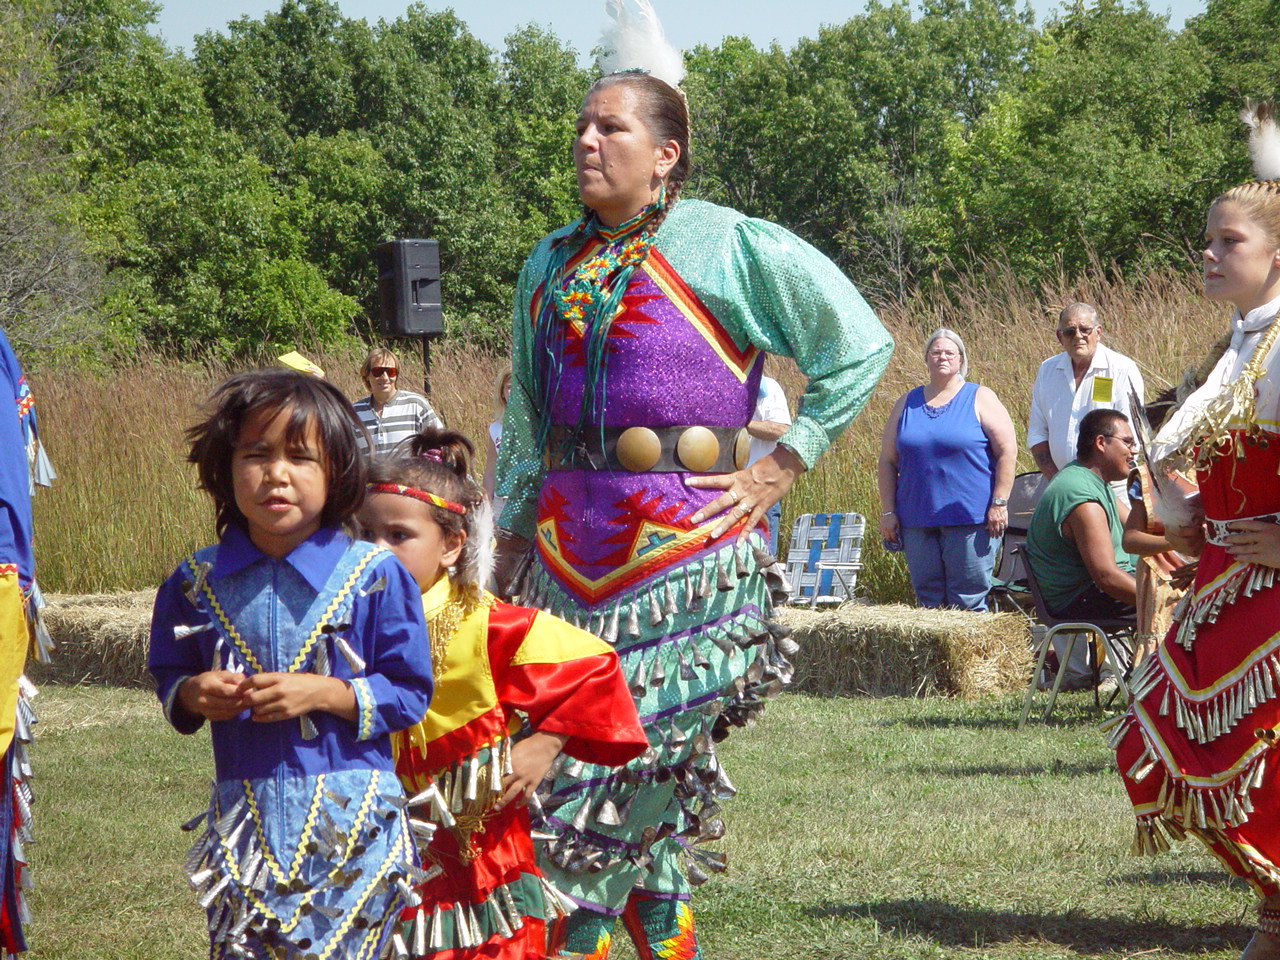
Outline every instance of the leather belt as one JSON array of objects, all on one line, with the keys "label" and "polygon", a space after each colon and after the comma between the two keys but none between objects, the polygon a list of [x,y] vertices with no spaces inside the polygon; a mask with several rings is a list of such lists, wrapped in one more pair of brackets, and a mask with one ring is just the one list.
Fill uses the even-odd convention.
[{"label": "leather belt", "polygon": [[1225,546],[1226,542],[1224,538],[1233,534],[1230,525],[1243,521],[1258,521],[1272,523],[1280,523],[1280,512],[1253,516],[1235,518],[1228,520],[1206,520],[1207,536],[1208,542],[1220,546]]},{"label": "leather belt", "polygon": [[680,426],[652,427],[588,427],[576,439],[570,449],[564,449],[571,428],[557,425],[552,427],[545,452],[545,463],[549,470],[579,470],[651,472],[729,473],[746,467],[750,438],[745,428],[732,427]]}]

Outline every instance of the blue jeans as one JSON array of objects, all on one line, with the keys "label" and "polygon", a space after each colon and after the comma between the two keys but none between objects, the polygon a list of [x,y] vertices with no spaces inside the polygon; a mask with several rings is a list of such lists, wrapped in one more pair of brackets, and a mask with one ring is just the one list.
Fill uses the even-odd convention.
[{"label": "blue jeans", "polygon": [[987,609],[986,601],[1000,538],[989,537],[984,524],[929,527],[902,527],[902,540],[912,586],[919,606],[929,608],[945,607],[968,610],[983,611]]},{"label": "blue jeans", "polygon": [[781,513],[780,501],[769,508],[766,512],[766,516],[769,527],[770,546],[772,554],[776,557],[778,556],[779,548],[778,538]]}]

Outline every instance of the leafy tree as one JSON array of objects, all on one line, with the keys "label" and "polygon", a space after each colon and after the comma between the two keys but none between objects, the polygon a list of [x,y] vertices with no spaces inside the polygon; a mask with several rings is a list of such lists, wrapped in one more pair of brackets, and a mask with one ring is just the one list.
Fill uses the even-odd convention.
[{"label": "leafy tree", "polygon": [[0,325],[16,343],[43,348],[80,343],[101,333],[94,311],[98,271],[75,221],[76,195],[74,179],[68,168],[66,118],[55,115],[53,107],[58,86],[59,49],[52,39],[59,25],[54,9],[42,3],[0,4]]},{"label": "leafy tree", "polygon": [[951,257],[1008,258],[1017,273],[1034,276],[1047,269],[1079,270],[1095,255],[1131,263],[1165,262],[1183,256],[1183,238],[1194,233],[1208,198],[1204,178],[1221,148],[1196,117],[1197,93],[1207,81],[1203,50],[1194,38],[1169,31],[1166,17],[1151,13],[1141,0],[1128,8],[1118,0],[1100,0],[1090,8],[1078,3],[1048,24],[1032,51],[1024,81],[1015,89],[1003,89],[994,107],[964,136],[948,137],[948,172],[936,195],[939,205],[951,213]]}]

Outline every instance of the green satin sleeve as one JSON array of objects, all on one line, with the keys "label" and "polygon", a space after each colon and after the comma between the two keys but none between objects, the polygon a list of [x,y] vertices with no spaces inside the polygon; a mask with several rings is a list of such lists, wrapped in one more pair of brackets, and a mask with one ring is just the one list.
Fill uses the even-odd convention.
[{"label": "green satin sleeve", "polygon": [[892,338],[850,280],[822,253],[784,228],[762,220],[744,218],[735,223],[732,241],[700,269],[692,265],[690,274],[701,274],[708,290],[718,291],[703,298],[732,335],[765,351],[794,359],[808,380],[794,423],[778,441],[793,449],[809,469],[864,406],[888,364],[894,346]]},{"label": "green satin sleeve", "polygon": [[512,378],[510,395],[505,410],[494,492],[507,499],[497,524],[502,528],[530,540],[535,536],[536,520],[535,516],[536,500],[545,472],[542,453],[535,445],[541,423],[535,400],[539,394],[535,379],[532,358],[533,325],[530,319],[530,301],[541,279],[540,265],[545,261],[547,244],[545,240],[527,260],[518,279],[514,300],[512,325]]}]

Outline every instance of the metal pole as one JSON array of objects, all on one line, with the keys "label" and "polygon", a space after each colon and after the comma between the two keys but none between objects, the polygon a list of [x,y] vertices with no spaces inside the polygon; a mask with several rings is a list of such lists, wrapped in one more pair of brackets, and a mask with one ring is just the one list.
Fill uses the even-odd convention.
[{"label": "metal pole", "polygon": [[424,369],[423,392],[424,397],[429,399],[430,395],[431,337],[421,337]]}]

